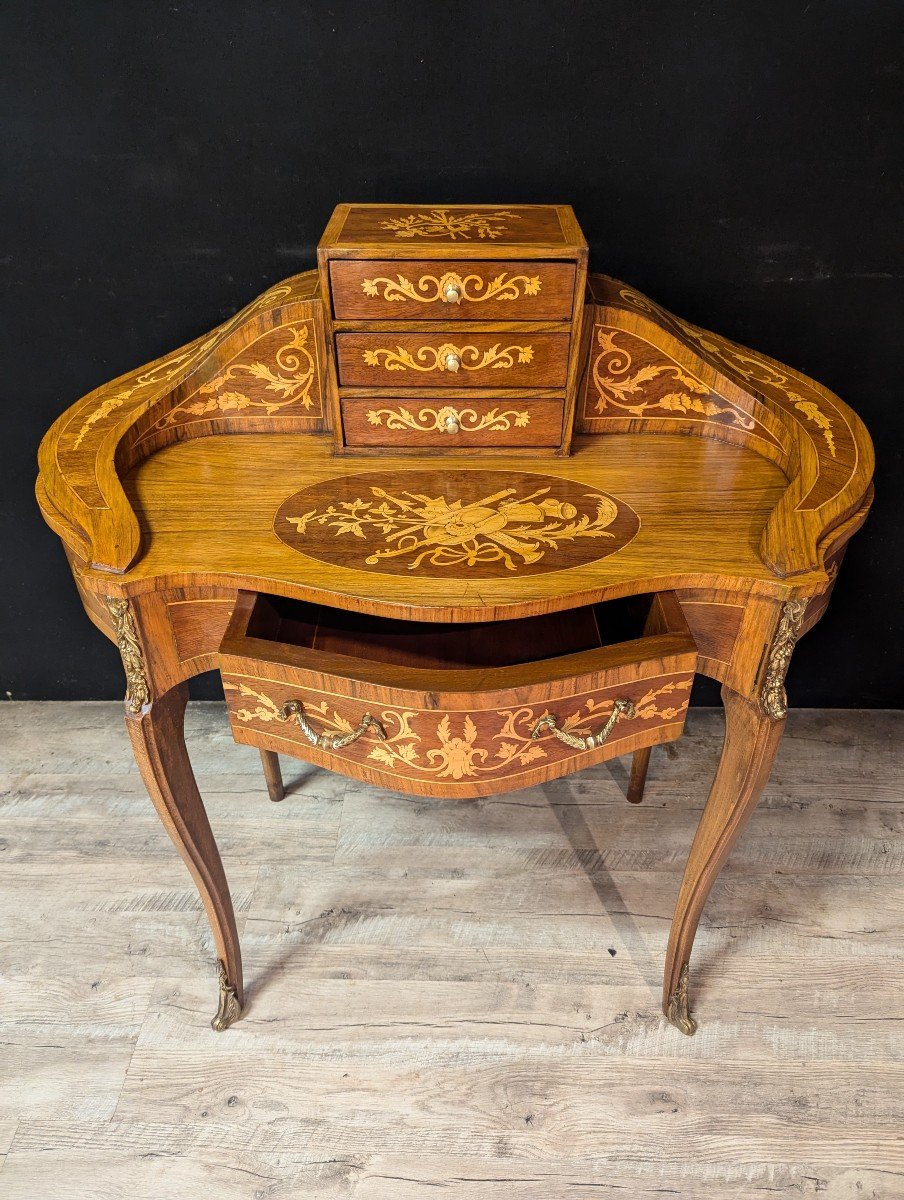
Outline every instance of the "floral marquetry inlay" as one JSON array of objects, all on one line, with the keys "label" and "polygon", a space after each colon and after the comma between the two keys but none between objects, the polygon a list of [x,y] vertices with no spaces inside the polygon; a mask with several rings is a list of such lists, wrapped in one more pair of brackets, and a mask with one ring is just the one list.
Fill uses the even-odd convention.
[{"label": "floral marquetry inlay", "polygon": [[445,371],[454,370],[477,371],[485,369],[508,369],[514,366],[516,361],[521,364],[530,364],[533,359],[533,348],[529,345],[511,345],[501,349],[499,342],[482,352],[474,345],[457,346],[449,342],[436,347],[422,346],[414,354],[402,347],[369,349],[362,351],[365,364],[372,367],[381,367],[388,371],[404,371],[409,369],[421,372]]},{"label": "floral marquetry inlay", "polygon": [[[342,753],[392,771],[400,777],[459,781],[499,775],[517,775],[521,768],[575,756],[550,730],[533,737],[538,722],[550,714],[546,705],[539,703],[486,711],[440,713],[408,708],[382,707],[377,711],[386,739],[369,732]],[[687,705],[691,679],[685,675],[636,682],[633,688],[633,716],[619,724],[619,736],[629,736],[651,726],[669,723],[681,717]],[[233,720],[245,724],[262,723],[271,733],[294,738],[294,728],[282,715],[285,687],[275,696],[273,682],[251,679],[247,681],[226,675],[223,683]],[[319,732],[343,734],[353,731],[361,716],[361,703],[309,689],[304,692],[304,709]],[[565,713],[560,728],[583,737],[612,714],[618,688],[576,696],[557,705]]]},{"label": "floral marquetry inlay", "polygon": [[837,458],[836,423],[826,410],[826,398],[818,393],[804,377],[768,359],[675,317],[630,288],[621,288],[619,296],[634,308],[655,317],[664,324],[672,326],[712,360],[759,389],[765,389],[770,396],[782,396],[786,403],[819,433],[831,459]]},{"label": "floral marquetry inlay", "polygon": [[418,212],[382,221],[382,227],[394,233],[399,239],[427,239],[468,240],[474,237],[493,240],[507,232],[510,222],[519,220],[518,215],[508,210],[501,210],[491,213],[454,213],[447,209],[439,208],[424,212]]},{"label": "floral marquetry inlay", "polygon": [[594,411],[600,415],[685,417],[726,423],[748,431],[755,428],[755,422],[742,407],[719,396],[706,384],[640,337],[620,329],[596,326],[596,346],[591,368],[592,384],[596,392]]},{"label": "floral marquetry inlay", "polygon": [[577,481],[536,474],[475,470],[449,475],[443,472],[367,473],[331,479],[298,492],[283,503],[275,519],[275,532],[285,543],[313,558],[352,568],[402,574],[411,571],[487,578],[512,573],[532,574],[586,564],[618,551],[636,534],[640,520],[627,504]]},{"label": "floral marquetry inlay", "polygon": [[223,340],[228,332],[257,312],[278,307],[281,303],[308,298],[316,286],[316,272],[310,272],[270,288],[228,322],[172,354],[147,366],[140,372],[130,377],[126,385],[113,391],[91,410],[81,416],[79,427],[72,432],[71,450],[75,451],[106,427],[110,418],[117,418],[123,410],[137,405],[158,393],[168,384],[175,386],[179,378],[200,365],[207,354]]},{"label": "floral marquetry inlay", "polygon": [[213,378],[198,388],[194,396],[180,403],[158,421],[155,427],[162,428],[185,423],[186,419],[259,411],[269,417],[289,407],[304,410],[313,408],[312,389],[317,378],[312,320],[272,331],[259,340],[251,354],[247,351]]},{"label": "floral marquetry inlay", "polygon": [[440,276],[425,274],[415,283],[399,273],[395,279],[379,276],[362,281],[362,289],[368,297],[382,296],[384,300],[391,302],[411,300],[426,304],[440,302],[457,304],[463,301],[477,303],[489,300],[506,301],[518,299],[522,295],[537,296],[541,289],[540,276],[515,275],[511,277],[504,271],[487,282],[478,274],[469,274],[463,277],[455,272],[447,272]]},{"label": "floral marquetry inlay", "polygon": [[818,430],[832,458],[837,456],[833,421],[823,410],[820,403],[815,399],[801,394],[801,384],[795,384],[788,373],[779,370],[766,363],[759,357],[732,348],[726,343],[717,342],[685,326],[685,332],[700,348],[719,360],[755,386],[766,384],[784,393],[795,411],[799,413]]},{"label": "floral marquetry inlay", "polygon": [[367,413],[367,421],[374,426],[384,426],[391,431],[413,430],[419,432],[471,433],[483,431],[505,432],[513,428],[526,428],[530,422],[530,413],[526,410],[501,410],[495,407],[482,414],[471,408],[455,408],[451,406],[433,407],[421,407],[415,412],[401,405],[395,408],[370,409]]},{"label": "floral marquetry inlay", "polygon": [[72,450],[79,449],[94,427],[105,422],[107,418],[116,413],[135,397],[158,385],[164,384],[186,370],[189,364],[198,362],[218,341],[218,330],[210,334],[142,371],[126,386],[105,397],[103,401],[85,415],[72,443]]}]

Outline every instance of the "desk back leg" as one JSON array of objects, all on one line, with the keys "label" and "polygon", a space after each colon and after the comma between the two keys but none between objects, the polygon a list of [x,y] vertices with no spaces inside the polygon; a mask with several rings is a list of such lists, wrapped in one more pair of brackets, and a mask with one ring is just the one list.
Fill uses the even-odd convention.
[{"label": "desk back leg", "polygon": [[276,752],[264,749],[260,749],[260,756],[269,796],[271,801],[278,802],[283,800],[285,793],[278,756]]},{"label": "desk back leg", "polygon": [[724,745],[714,781],[693,841],[681,885],[671,928],[664,973],[663,1010],[669,1021],[685,1034],[694,1034],[697,1025],[688,1012],[688,964],[701,912],[720,870],[759,799],[770,772],[785,725],[784,719],[773,719],[765,715],[757,703],[723,686],[722,693],[726,724]]},{"label": "desk back leg", "polygon": [[634,752],[627,790],[627,799],[629,803],[636,804],[642,803],[652,747],[645,747]]},{"label": "desk back leg", "polygon": [[244,999],[241,955],[232,902],[220,856],[195,779],[184,742],[184,716],[188,695],[187,687],[183,682],[146,706],[138,716],[127,713],[126,723],[137,764],[151,799],[166,829],[193,877],[207,913],[216,944],[220,990],[219,1009],[212,1022],[213,1028],[220,1032],[241,1015]]}]

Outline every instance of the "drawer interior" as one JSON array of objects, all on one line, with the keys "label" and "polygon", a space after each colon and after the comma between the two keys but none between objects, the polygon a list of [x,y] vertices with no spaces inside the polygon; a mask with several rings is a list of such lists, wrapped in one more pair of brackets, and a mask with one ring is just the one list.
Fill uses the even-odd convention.
[{"label": "drawer interior", "polygon": [[647,634],[685,632],[665,618],[657,597],[648,595],[519,619],[491,622],[423,622],[373,616],[271,595],[243,593],[223,649],[268,659],[276,647],[307,650],[400,667],[447,670],[501,668],[539,662],[633,641]]}]

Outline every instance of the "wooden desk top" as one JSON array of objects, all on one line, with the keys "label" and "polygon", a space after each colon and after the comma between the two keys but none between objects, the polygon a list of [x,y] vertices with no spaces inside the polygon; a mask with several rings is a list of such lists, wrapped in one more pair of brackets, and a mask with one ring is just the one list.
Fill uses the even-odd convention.
[{"label": "wooden desk top", "polygon": [[[818,594],[830,582],[827,561],[862,522],[871,500],[872,446],[861,421],[839,398],[797,372],[680,321],[616,281],[593,275],[585,319],[586,361],[576,412],[577,435],[571,456],[497,451],[485,458],[447,454],[335,456],[327,434],[317,273],[307,272],[276,286],[211,334],[90,394],[58,419],[41,444],[38,496],[47,521],[61,534],[83,587],[98,594],[132,595],[168,584],[224,583],[302,596],[329,593],[355,608],[448,619],[460,612],[513,616],[636,591],[679,586],[752,591],[780,599]],[[481,520],[478,561],[458,560],[452,515],[423,509],[453,473],[462,501]],[[422,505],[413,527],[427,554],[390,553],[405,503]],[[368,506],[369,519],[357,534],[326,513],[332,501]],[[372,515],[379,504],[388,505],[386,533],[380,536]]]},{"label": "wooden desk top", "polygon": [[[144,553],[123,579],[136,591],[201,581],[324,600],[375,613],[452,620],[459,614],[491,616],[505,608],[511,616],[567,607],[636,590],[636,580],[656,588],[709,585],[783,595],[788,590],[762,563],[756,551],[765,521],[787,485],[777,466],[745,448],[671,435],[620,434],[602,438],[584,437],[571,457],[537,462],[512,457],[354,460],[332,457],[326,438],[300,434],[214,436],[169,446],[138,465],[124,480],[125,493],[140,522]],[[484,560],[468,566],[455,535],[455,509],[420,518],[425,505],[411,496],[449,496],[450,473],[462,494],[485,502],[477,507],[487,533],[477,533]],[[417,548],[367,562],[393,548],[392,532],[414,527]],[[511,489],[510,512],[492,497]],[[820,587],[824,577],[815,571],[800,586]],[[368,510],[382,509],[376,525]]]}]

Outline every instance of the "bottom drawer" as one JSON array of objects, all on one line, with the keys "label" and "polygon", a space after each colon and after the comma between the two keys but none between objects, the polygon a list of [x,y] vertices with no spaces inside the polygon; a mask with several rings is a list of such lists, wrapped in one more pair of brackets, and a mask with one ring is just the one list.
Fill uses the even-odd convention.
[{"label": "bottom drawer", "polygon": [[513,621],[453,625],[387,620],[242,592],[220,650],[223,682],[233,734],[236,741],[291,754],[359,779],[416,795],[458,798],[492,794],[544,782],[608,758],[678,737],[683,727],[697,652],[675,599],[669,592],[651,599],[643,637],[602,646],[600,611],[591,607]]},{"label": "bottom drawer", "polygon": [[341,406],[345,444],[358,447],[417,447],[432,446],[449,450],[489,446],[501,448],[528,447],[538,448],[559,446],[562,438],[563,400],[554,398],[521,399],[516,392],[512,399],[447,399],[443,397],[430,400],[342,397]]}]

